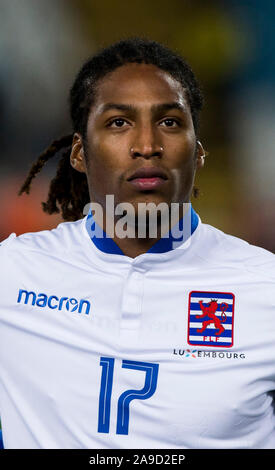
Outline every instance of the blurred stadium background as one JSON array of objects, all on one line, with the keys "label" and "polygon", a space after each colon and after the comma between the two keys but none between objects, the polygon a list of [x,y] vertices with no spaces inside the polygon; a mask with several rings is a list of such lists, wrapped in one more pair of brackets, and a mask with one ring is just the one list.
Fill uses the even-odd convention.
[{"label": "blurred stadium background", "polygon": [[0,229],[0,241],[12,232],[21,233],[54,227],[62,219],[58,216],[48,216],[42,212],[41,201],[45,200],[49,181],[54,174],[56,161],[49,164],[35,180],[31,194],[18,197],[17,192],[32,163],[52,140],[70,131],[67,100],[69,89],[79,68],[85,59],[99,48],[123,37],[140,35],[163,42],[182,53],[190,63],[199,79],[205,94],[205,107],[202,115],[201,140],[209,153],[205,168],[196,179],[202,195],[193,202],[203,221],[275,252],[275,195],[274,188],[275,160],[274,156],[275,134],[275,65],[274,40],[275,2],[266,0],[172,0],[117,2],[109,0],[0,0],[0,118],[1,122],[0,195],[1,206]]}]

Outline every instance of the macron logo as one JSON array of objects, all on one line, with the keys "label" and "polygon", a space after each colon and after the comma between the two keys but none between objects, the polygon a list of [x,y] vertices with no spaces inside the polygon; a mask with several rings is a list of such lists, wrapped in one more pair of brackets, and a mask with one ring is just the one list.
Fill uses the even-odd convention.
[{"label": "macron logo", "polygon": [[48,296],[43,293],[36,294],[35,292],[31,291],[20,289],[18,295],[17,303],[31,304],[33,306],[42,307],[48,307],[51,309],[66,310],[71,312],[84,313],[88,315],[90,310],[90,302],[82,299],[78,301],[78,300],[74,298],[62,297],[60,298],[54,295]]}]

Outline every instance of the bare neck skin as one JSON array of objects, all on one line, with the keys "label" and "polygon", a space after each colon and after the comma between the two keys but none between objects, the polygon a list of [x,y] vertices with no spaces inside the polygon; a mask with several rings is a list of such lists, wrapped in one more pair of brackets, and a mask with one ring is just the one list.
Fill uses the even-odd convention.
[{"label": "bare neck skin", "polygon": [[[128,220],[126,237],[125,234],[126,226],[122,224],[122,217],[116,216],[115,219],[111,216],[109,217],[104,210],[103,224],[96,216],[95,213],[93,217],[97,224],[103,228],[105,232],[109,234],[124,254],[129,257],[134,258],[145,253],[167,233],[171,230],[174,225],[186,214],[189,206],[186,204],[179,204],[179,211],[172,216],[169,212],[169,217],[160,217],[160,214],[149,224],[148,218],[145,224],[139,224],[137,218],[134,220]],[[111,226],[112,232],[109,229]]]}]

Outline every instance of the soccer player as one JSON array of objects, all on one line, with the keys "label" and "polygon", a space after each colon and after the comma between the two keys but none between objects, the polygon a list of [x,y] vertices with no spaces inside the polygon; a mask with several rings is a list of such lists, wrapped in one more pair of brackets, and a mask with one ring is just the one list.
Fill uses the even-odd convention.
[{"label": "soccer player", "polygon": [[[158,43],[135,38],[118,42],[100,52],[83,65],[71,89],[70,98],[73,133],[54,142],[34,164],[21,190],[28,193],[32,180],[48,159],[60,153],[60,162],[43,209],[50,214],[61,210],[65,222],[52,230],[18,236],[12,234],[0,245],[1,275],[0,318],[0,410],[5,448],[185,448],[229,449],[275,448],[273,393],[275,389],[275,334],[274,255],[203,223],[190,204],[196,170],[203,167],[205,152],[198,135],[199,112],[202,106],[202,96],[192,70],[183,58]],[[169,210],[163,216],[159,210],[147,211],[149,204]],[[178,206],[178,217],[171,217]]]}]

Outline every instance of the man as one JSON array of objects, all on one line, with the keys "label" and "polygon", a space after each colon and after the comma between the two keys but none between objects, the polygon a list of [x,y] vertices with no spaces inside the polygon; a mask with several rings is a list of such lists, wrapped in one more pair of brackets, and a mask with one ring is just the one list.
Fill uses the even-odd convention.
[{"label": "man", "polygon": [[[56,141],[38,158],[21,190],[28,192],[32,179],[48,159],[63,149],[56,176],[51,183],[48,199],[43,208],[50,213],[61,210],[65,220],[74,221],[61,224],[55,230],[9,237],[0,248],[2,271],[0,317],[0,408],[5,448],[275,448],[274,414],[272,394],[275,388],[274,258],[272,254],[202,223],[190,204],[196,170],[203,167],[205,152],[198,138],[198,115],[203,101],[194,75],[184,60],[158,43],[133,38],[112,45],[84,64],[71,90],[71,111],[73,134]],[[148,204],[168,209],[162,218],[157,210],[146,212]],[[90,200],[92,205],[88,215],[82,219],[83,211]],[[179,214],[172,217],[176,206]]]}]

